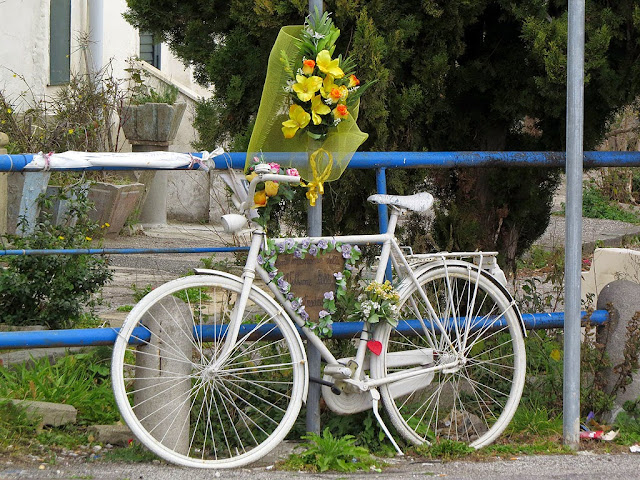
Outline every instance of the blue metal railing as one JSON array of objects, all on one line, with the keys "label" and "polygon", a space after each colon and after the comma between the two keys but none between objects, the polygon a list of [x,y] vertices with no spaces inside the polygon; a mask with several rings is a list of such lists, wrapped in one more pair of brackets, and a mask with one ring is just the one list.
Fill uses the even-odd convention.
[{"label": "blue metal railing", "polygon": [[[355,152],[348,168],[362,169],[383,168],[437,168],[503,166],[523,167],[528,166],[551,167],[564,167],[566,159],[565,152],[510,151],[512,152]],[[589,151],[584,153],[584,167],[603,167],[607,166],[628,167],[640,165],[640,152],[611,152]],[[25,165],[32,160],[34,154],[21,154],[15,155],[1,154],[0,159],[0,172],[14,172],[23,171]],[[214,157],[215,168],[220,169],[232,168],[239,169],[244,168],[246,154],[241,152],[233,152]],[[105,167],[95,168],[92,170],[125,170],[125,167],[111,168]],[[201,154],[196,152],[194,156],[201,158]]]},{"label": "blue metal railing", "polygon": [[[453,167],[520,166],[564,167],[566,157],[564,152],[356,152],[348,167],[355,169],[376,169],[376,182],[378,193],[386,193],[386,168],[449,168]],[[80,329],[70,330],[34,332],[12,332],[0,333],[0,349],[113,344],[116,334],[114,329]],[[134,254],[227,252],[247,249],[249,247],[213,247],[209,248],[143,249],[86,249],[64,250],[0,250],[0,256],[32,254],[40,255],[61,254]],[[584,165],[588,167],[621,166],[640,166],[640,152],[584,152]],[[523,314],[526,328],[559,328],[563,326],[564,318],[563,311],[550,314]],[[20,172],[33,158],[33,154],[8,155],[4,154],[0,156],[0,172]],[[243,152],[232,152],[214,158],[215,169],[243,169],[246,156]],[[362,327],[355,323],[334,324],[334,337],[350,337]],[[588,321],[584,316],[583,321],[599,324],[606,322],[608,318],[607,311],[595,311]],[[387,207],[381,204],[379,211],[381,231],[385,231],[387,224]],[[126,170],[128,167],[98,167],[89,170]],[[199,152],[193,156],[202,156]]]},{"label": "blue metal railing", "polygon": [[[70,347],[113,345],[118,335],[119,328],[94,328],[88,329],[51,330],[16,332],[0,332],[0,350],[7,349],[35,348]],[[562,328],[564,323],[564,316],[563,312],[550,313],[522,314],[523,320],[526,329],[541,329]],[[338,322],[333,324],[333,338],[352,338],[360,333],[363,327],[363,322]],[[589,317],[587,312],[582,312],[583,323],[588,323],[592,325],[601,325],[608,321],[608,312],[604,310],[593,311]],[[409,334],[413,331],[420,331],[422,327],[417,320],[400,322],[399,330]],[[138,326],[139,330],[135,337],[142,341],[149,338],[148,330]],[[252,325],[242,325],[248,332],[255,327]],[[214,336],[211,332],[205,331],[202,336],[207,340],[207,335]],[[299,329],[300,334],[304,340],[304,333]],[[215,328],[212,326],[204,328]]]}]

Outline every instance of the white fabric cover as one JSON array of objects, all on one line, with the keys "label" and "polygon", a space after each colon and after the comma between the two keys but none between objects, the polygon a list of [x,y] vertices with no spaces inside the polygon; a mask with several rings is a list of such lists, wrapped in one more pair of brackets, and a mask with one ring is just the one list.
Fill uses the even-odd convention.
[{"label": "white fabric cover", "polygon": [[430,193],[424,192],[408,196],[406,196],[375,194],[368,197],[368,201],[379,204],[391,205],[417,212],[426,212],[432,207],[434,199]]},{"label": "white fabric cover", "polygon": [[211,152],[202,152],[202,159],[187,153],[181,153],[160,151],[154,152],[130,152],[122,153],[100,152],[85,152],[69,151],[61,153],[44,154],[41,152],[33,156],[33,160],[23,168],[28,171],[56,169],[78,169],[94,167],[118,167],[134,169],[156,169],[197,168],[208,170],[211,158],[225,153],[221,147]]}]

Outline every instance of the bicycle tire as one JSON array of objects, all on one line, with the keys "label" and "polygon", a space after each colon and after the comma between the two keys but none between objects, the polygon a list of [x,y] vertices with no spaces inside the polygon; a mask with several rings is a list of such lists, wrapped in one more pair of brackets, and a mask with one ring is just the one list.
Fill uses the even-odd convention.
[{"label": "bicycle tire", "polygon": [[214,365],[223,344],[230,314],[242,288],[242,279],[218,271],[218,274],[189,276],[166,283],[146,295],[129,314],[115,342],[112,365],[113,390],[122,417],[140,442],[163,459],[182,466],[205,468],[234,468],[252,463],[265,455],[282,441],[297,419],[307,387],[308,378],[305,353],[299,336],[283,309],[261,290],[252,287],[242,321],[243,329],[229,356],[219,365]]},{"label": "bicycle tire", "polygon": [[[406,380],[384,385],[380,389],[382,399],[393,425],[404,438],[415,444],[431,443],[439,439],[448,439],[463,442],[474,448],[479,448],[491,443],[503,432],[515,413],[521,396],[525,377],[525,347],[520,313],[508,292],[489,274],[466,262],[447,262],[429,268],[418,274],[418,280],[433,308],[431,315],[414,282],[408,282],[399,288],[401,318],[414,320],[407,322],[401,321],[397,328],[387,324],[380,325],[374,335],[383,346],[381,355],[372,359],[372,377],[378,379],[402,369],[441,365],[459,358],[460,362],[455,368],[419,375]],[[433,312],[442,320],[445,334],[433,324]],[[417,319],[425,319],[424,327]]]}]

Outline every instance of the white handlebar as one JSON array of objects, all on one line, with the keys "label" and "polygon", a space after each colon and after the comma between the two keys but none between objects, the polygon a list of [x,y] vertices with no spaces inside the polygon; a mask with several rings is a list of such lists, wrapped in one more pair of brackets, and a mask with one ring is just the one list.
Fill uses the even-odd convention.
[{"label": "white handlebar", "polygon": [[259,174],[251,180],[246,201],[241,206],[242,211],[246,211],[252,208],[254,204],[254,198],[256,187],[259,183],[269,181],[280,182],[294,184],[299,184],[302,179],[298,176],[282,175],[269,173],[267,174]]}]

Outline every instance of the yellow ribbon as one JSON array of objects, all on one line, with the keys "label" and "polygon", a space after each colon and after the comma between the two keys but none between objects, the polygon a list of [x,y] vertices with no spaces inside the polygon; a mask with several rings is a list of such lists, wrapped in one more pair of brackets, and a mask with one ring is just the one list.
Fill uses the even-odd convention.
[{"label": "yellow ribbon", "polygon": [[[311,206],[315,206],[318,196],[324,194],[324,189],[323,184],[329,177],[331,172],[333,161],[332,154],[322,148],[320,148],[310,155],[309,160],[313,178],[311,182],[307,183],[308,192],[306,194],[307,197]],[[326,154],[328,162],[321,175],[318,174],[318,161],[317,157],[322,154]]]}]

